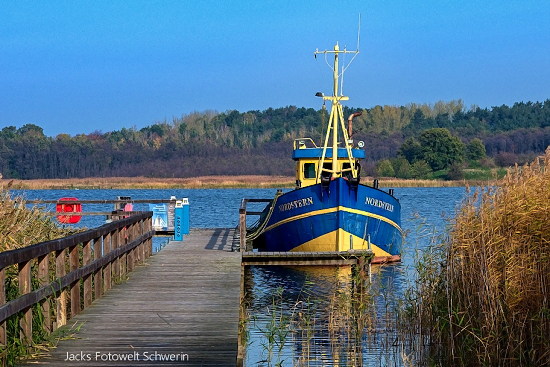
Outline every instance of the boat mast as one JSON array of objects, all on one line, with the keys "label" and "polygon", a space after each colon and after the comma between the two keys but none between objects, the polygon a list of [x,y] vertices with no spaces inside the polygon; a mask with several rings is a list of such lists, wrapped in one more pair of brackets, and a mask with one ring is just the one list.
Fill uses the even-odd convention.
[{"label": "boat mast", "polygon": [[[338,153],[338,129],[333,122],[333,135],[332,158],[332,178],[338,177],[337,173],[338,165],[338,159],[337,161]],[[338,63],[338,55],[339,47],[337,42],[334,48],[334,56],[333,79],[334,79],[333,94],[334,97],[338,96],[338,72],[339,68]],[[338,106],[340,105],[339,100],[333,99],[332,106],[332,110],[335,106],[338,112]],[[332,114],[333,119],[338,119],[338,117]]]},{"label": "boat mast", "polygon": [[[347,96],[339,95],[338,84],[339,86],[339,61],[338,56],[342,53],[349,53],[358,54],[359,50],[351,51],[345,49],[341,51],[337,42],[333,50],[315,51],[315,57],[319,54],[334,54],[333,75],[333,92],[332,96],[324,96],[321,92],[316,95],[322,96],[323,100],[328,100],[332,103],[328,126],[324,144],[316,183],[319,183],[323,171],[330,172],[332,178],[337,178],[343,171],[338,169],[338,130],[341,128],[350,164],[352,175],[355,179],[357,176],[357,170],[353,161],[352,153],[347,130],[344,124],[343,110],[340,101],[350,100]],[[328,147],[328,142],[331,131],[332,129],[332,164],[330,170],[323,167],[326,157],[326,151]]]}]

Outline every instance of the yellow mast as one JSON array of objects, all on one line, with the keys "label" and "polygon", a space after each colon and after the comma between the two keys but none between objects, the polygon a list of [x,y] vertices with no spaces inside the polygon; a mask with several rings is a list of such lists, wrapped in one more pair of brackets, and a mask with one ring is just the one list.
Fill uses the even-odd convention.
[{"label": "yellow mast", "polygon": [[[332,178],[338,177],[337,171],[338,169],[338,163],[337,159],[338,155],[337,153],[338,147],[338,130],[335,126],[333,121],[333,135],[332,158]],[[334,81],[333,92],[333,96],[338,96],[338,54],[339,48],[338,43],[334,47],[334,60],[333,75]],[[338,107],[340,101],[333,100],[333,104],[332,108]],[[331,114],[337,119],[339,118],[333,114]],[[336,107],[334,102],[334,101],[336,101]]]},{"label": "yellow mast", "polygon": [[[317,183],[319,182],[323,171],[330,172],[332,178],[340,177],[342,170],[338,170],[338,130],[341,129],[350,164],[352,175],[355,179],[357,176],[357,170],[353,160],[351,147],[349,141],[349,137],[344,123],[343,110],[340,101],[349,100],[349,97],[339,95],[338,84],[339,86],[339,64],[338,55],[341,53],[349,53],[358,54],[359,50],[351,51],[345,49],[341,51],[337,42],[333,50],[320,51],[316,50],[314,54],[334,54],[333,75],[333,96],[325,96],[321,94],[323,100],[328,100],[332,103],[328,126],[322,153],[317,179]],[[332,129],[332,164],[330,170],[323,167],[326,157],[326,152],[328,145],[329,138]]]}]

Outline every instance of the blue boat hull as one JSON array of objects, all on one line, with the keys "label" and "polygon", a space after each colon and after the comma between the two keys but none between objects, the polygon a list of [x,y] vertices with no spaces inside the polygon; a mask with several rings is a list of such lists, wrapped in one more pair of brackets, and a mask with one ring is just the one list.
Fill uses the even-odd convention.
[{"label": "blue boat hull", "polygon": [[343,251],[363,249],[371,248],[374,252],[376,262],[399,260],[402,241],[402,231],[400,227],[401,209],[399,201],[387,192],[363,185],[353,185],[342,177],[331,181],[328,187],[323,187],[319,184],[304,187],[281,195],[275,199],[272,212],[261,235],[255,242],[255,247],[259,247],[261,251]]}]

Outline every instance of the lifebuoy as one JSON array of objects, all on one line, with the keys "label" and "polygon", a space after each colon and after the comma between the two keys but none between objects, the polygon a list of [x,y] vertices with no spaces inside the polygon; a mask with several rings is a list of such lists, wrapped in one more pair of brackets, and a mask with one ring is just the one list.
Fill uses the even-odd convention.
[{"label": "lifebuoy", "polygon": [[[125,212],[129,212],[133,211],[133,204],[131,203],[126,203],[124,206],[123,211]],[[123,217],[123,218],[127,218],[130,216],[126,215],[124,216]]]},{"label": "lifebuoy", "polygon": [[[78,212],[82,212],[82,205],[79,203],[69,204],[71,203],[57,203],[56,206],[56,212],[59,213]],[[57,220],[61,223],[67,223],[71,224],[78,223],[82,217],[78,215],[58,215]],[[79,201],[79,199],[72,197],[66,198],[61,198],[57,201]]]}]

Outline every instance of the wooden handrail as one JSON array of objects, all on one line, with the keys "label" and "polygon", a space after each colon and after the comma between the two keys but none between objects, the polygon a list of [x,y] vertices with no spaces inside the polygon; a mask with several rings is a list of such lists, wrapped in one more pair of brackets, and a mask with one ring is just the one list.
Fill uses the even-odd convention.
[{"label": "wooden handrail", "polygon": [[261,212],[251,211],[247,211],[246,207],[249,202],[261,203],[262,202],[268,203],[274,201],[271,199],[263,199],[243,198],[239,210],[239,228],[240,244],[239,242],[240,251],[246,251],[246,215],[259,215],[263,213]]},{"label": "wooden handrail", "polygon": [[[19,313],[23,313],[20,319],[20,337],[23,343],[29,345],[32,341],[32,307],[40,303],[43,315],[41,327],[48,333],[67,323],[68,319],[74,316],[90,305],[92,301],[101,297],[106,290],[110,289],[114,282],[131,270],[139,263],[152,254],[152,212],[135,212],[132,216],[83,232],[66,237],[0,253],[0,344],[5,346],[7,341],[6,328],[6,320]],[[5,291],[6,268],[16,265],[20,296],[7,302]],[[32,290],[32,277],[36,278],[39,288]],[[34,275],[31,270],[34,264],[37,269]],[[53,299],[55,306],[51,309],[50,304]],[[70,310],[66,307],[70,299]],[[81,292],[84,297],[81,301]]]},{"label": "wooden handrail", "polygon": [[95,239],[108,234],[121,227],[127,226],[139,221],[152,217],[152,212],[136,212],[136,215],[113,222],[105,224],[97,228],[78,233],[70,236],[48,241],[9,251],[0,252],[0,268],[3,268],[36,258],[54,251],[60,251],[86,241]]}]

